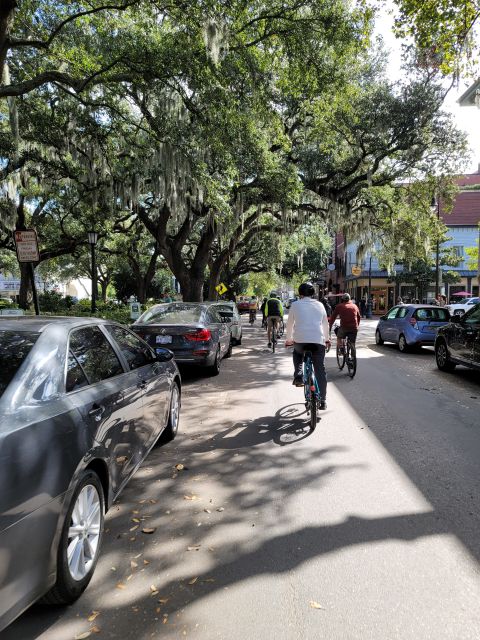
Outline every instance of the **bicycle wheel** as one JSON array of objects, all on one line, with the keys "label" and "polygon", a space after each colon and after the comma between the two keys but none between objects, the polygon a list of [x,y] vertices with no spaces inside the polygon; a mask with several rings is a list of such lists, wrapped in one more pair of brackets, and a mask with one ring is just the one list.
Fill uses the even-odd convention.
[{"label": "bicycle wheel", "polygon": [[345,348],[343,348],[343,352],[341,352],[338,342],[337,341],[336,352],[336,357],[338,366],[341,371],[344,368],[345,364]]},{"label": "bicycle wheel", "polygon": [[277,340],[276,330],[275,327],[273,327],[272,332],[272,352],[275,353]]},{"label": "bicycle wheel", "polygon": [[281,320],[279,324],[278,332],[277,334],[280,339],[282,337],[284,333],[285,327],[283,320]]},{"label": "bicycle wheel", "polygon": [[315,379],[311,376],[309,380],[310,394],[309,400],[310,408],[309,406],[310,412],[310,428],[312,432],[315,430],[317,423],[317,397],[315,391]]},{"label": "bicycle wheel", "polygon": [[348,340],[346,347],[346,359],[349,377],[353,378],[355,376],[357,367],[356,349],[355,345]]}]

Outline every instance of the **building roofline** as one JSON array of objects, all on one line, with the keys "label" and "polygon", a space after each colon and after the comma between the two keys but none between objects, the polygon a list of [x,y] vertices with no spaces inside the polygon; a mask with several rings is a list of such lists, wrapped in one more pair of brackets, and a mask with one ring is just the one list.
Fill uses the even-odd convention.
[{"label": "building roofline", "polygon": [[459,105],[463,107],[466,106],[475,106],[476,104],[475,99],[477,90],[480,89],[480,78],[469,87],[467,89],[461,97],[457,101]]}]

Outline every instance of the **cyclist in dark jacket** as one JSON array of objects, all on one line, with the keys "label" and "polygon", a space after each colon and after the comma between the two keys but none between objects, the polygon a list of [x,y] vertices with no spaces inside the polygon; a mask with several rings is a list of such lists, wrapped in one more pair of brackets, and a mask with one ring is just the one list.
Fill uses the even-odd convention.
[{"label": "cyclist in dark jacket", "polygon": [[267,319],[268,339],[268,347],[272,347],[271,341],[272,331],[273,325],[277,331],[278,329],[278,324],[281,319],[283,319],[284,312],[282,303],[275,291],[272,291],[270,296],[265,305],[264,315]]}]

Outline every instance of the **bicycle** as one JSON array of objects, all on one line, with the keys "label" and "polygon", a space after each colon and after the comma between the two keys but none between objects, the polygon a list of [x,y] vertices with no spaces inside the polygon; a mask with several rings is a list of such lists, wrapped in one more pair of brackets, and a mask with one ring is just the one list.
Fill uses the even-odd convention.
[{"label": "bicycle", "polygon": [[[340,370],[344,370],[343,369],[347,363],[348,374],[352,380],[356,373],[357,367],[356,347],[349,334],[347,334],[343,341],[343,346],[340,345],[337,337],[336,354],[337,364]],[[338,327],[337,326],[335,330],[336,335],[338,331]]]},{"label": "bicycle", "polygon": [[278,341],[278,336],[276,322],[273,322],[271,337],[272,349],[272,353],[275,353],[276,347],[276,345]]},{"label": "bicycle", "polygon": [[303,355],[303,381],[304,387],[305,403],[307,414],[310,414],[310,428],[312,432],[315,430],[317,423],[317,414],[320,398],[320,392],[313,368],[312,355],[310,351],[306,351]]}]

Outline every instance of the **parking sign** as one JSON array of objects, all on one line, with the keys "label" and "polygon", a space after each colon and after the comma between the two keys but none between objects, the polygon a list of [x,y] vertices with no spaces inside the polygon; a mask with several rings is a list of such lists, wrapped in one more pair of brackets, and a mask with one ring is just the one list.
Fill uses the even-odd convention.
[{"label": "parking sign", "polygon": [[40,258],[36,231],[32,229],[27,230],[17,231],[14,232],[14,237],[16,248],[18,261],[22,263],[28,263],[39,262]]}]

